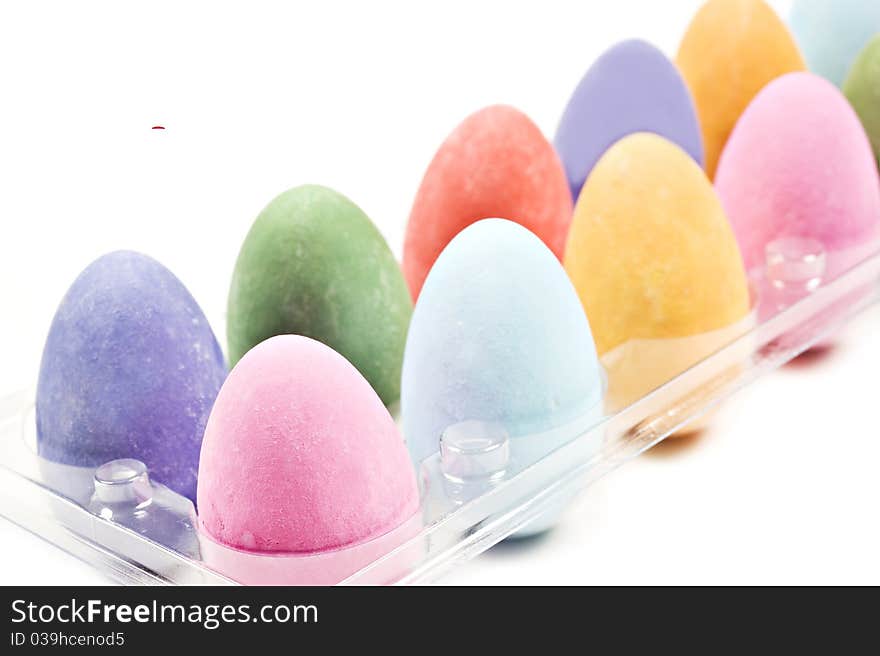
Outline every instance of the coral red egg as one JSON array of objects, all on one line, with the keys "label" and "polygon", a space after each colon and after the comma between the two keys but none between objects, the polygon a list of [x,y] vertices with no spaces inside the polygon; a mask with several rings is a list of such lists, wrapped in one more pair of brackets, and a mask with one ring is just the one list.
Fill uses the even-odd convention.
[{"label": "coral red egg", "polygon": [[484,218],[503,218],[519,223],[533,232],[561,259],[572,212],[572,201],[564,169],[555,151],[536,125],[523,113],[512,107],[497,105],[485,108],[466,118],[442,144],[430,164],[417,193],[407,226],[403,258],[403,270],[413,298],[417,298],[429,270],[445,246],[464,228]]}]

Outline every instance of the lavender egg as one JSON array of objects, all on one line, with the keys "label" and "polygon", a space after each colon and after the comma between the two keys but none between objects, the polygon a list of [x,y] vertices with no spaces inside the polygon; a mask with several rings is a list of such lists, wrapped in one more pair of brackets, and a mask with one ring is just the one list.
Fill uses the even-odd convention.
[{"label": "lavender egg", "polygon": [[685,82],[674,64],[655,46],[640,40],[627,40],[608,49],[589,69],[571,96],[557,130],[554,144],[563,162],[573,198],[576,200],[584,183],[595,165],[608,148],[624,137],[637,132],[653,132],[678,145],[702,166],[704,162],[704,151],[700,127],[693,100]]},{"label": "lavender egg", "polygon": [[203,312],[185,287],[167,268],[151,258],[135,252],[117,251],[98,258],[77,277],[56,311],[43,352],[37,388],[36,413],[38,455],[58,464],[93,467],[118,458],[135,458],[147,464],[151,477],[190,499],[195,500],[199,453],[207,418],[226,374],[224,356]]}]

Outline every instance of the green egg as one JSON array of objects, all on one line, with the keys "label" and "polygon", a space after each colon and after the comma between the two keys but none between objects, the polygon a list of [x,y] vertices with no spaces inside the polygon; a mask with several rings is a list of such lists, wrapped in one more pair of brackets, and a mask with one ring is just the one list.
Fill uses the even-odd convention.
[{"label": "green egg", "polygon": [[875,154],[880,160],[880,34],[877,34],[861,52],[852,66],[843,87],[843,91],[855,109],[870,139]]},{"label": "green egg", "polygon": [[228,301],[227,334],[231,367],[250,349],[266,339],[279,334],[299,334],[321,341],[348,359],[370,383],[386,406],[399,400],[401,366],[407,330],[412,311],[412,301],[398,263],[375,225],[358,206],[341,194],[323,186],[307,185],[288,190],[274,199],[258,216],[243,243],[234,269]]}]

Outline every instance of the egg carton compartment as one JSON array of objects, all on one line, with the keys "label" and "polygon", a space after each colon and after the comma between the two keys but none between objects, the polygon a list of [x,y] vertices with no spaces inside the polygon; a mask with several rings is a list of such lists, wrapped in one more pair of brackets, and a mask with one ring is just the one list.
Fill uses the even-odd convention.
[{"label": "egg carton compartment", "polygon": [[[366,542],[319,554],[256,554],[219,545],[201,531],[191,501],[152,480],[143,464],[131,459],[116,460],[95,468],[60,465],[37,456],[33,390],[25,390],[0,400],[0,514],[90,564],[117,582],[142,584],[366,584],[421,583],[435,580],[458,562],[473,557],[516,532],[527,531],[557,516],[565,505],[597,479],[676,432],[699,421],[730,394],[834,334],[846,321],[880,299],[880,258],[875,243],[835,257],[856,264],[831,281],[821,282],[828,262],[820,244],[810,240],[784,239],[767,245],[767,265],[752,274],[753,311],[744,321],[726,329],[681,340],[638,340],[606,355],[602,364],[624,391],[609,395],[586,427],[583,420],[554,429],[551,434],[528,436],[531,443],[560,445],[549,450],[513,450],[503,426],[471,420],[446,429],[438,451],[419,464],[421,511],[393,531]],[[612,372],[622,359],[643,361],[645,374],[637,386]]]}]

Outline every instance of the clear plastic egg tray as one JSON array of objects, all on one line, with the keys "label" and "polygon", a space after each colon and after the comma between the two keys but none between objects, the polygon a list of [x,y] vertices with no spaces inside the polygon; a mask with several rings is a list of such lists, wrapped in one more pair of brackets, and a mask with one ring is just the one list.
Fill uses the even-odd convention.
[{"label": "clear plastic egg tray", "polygon": [[[230,551],[201,536],[192,503],[150,479],[144,465],[134,460],[117,460],[97,468],[68,467],[44,461],[36,455],[33,392],[28,390],[0,399],[0,513],[120,582],[141,584],[310,583],[376,584],[430,582],[461,561],[473,557],[515,532],[554,513],[600,477],[685,427],[707,419],[712,408],[742,387],[831,336],[849,319],[877,301],[880,296],[880,255],[876,244],[845,254],[826,254],[820,245],[809,240],[785,239],[768,245],[766,267],[752,274],[754,309],[748,320],[729,330],[682,340],[625,345],[638,357],[649,359],[658,347],[681,355],[680,362],[700,352],[697,362],[624,407],[607,407],[601,419],[586,431],[582,425],[557,428],[548,443],[560,444],[559,431],[566,434],[563,445],[523,463],[510,458],[509,439],[502,428],[468,421],[445,432],[440,450],[420,464],[421,512],[390,534],[348,549],[316,555],[267,556]],[[828,258],[859,262],[832,280],[822,280]]]}]

